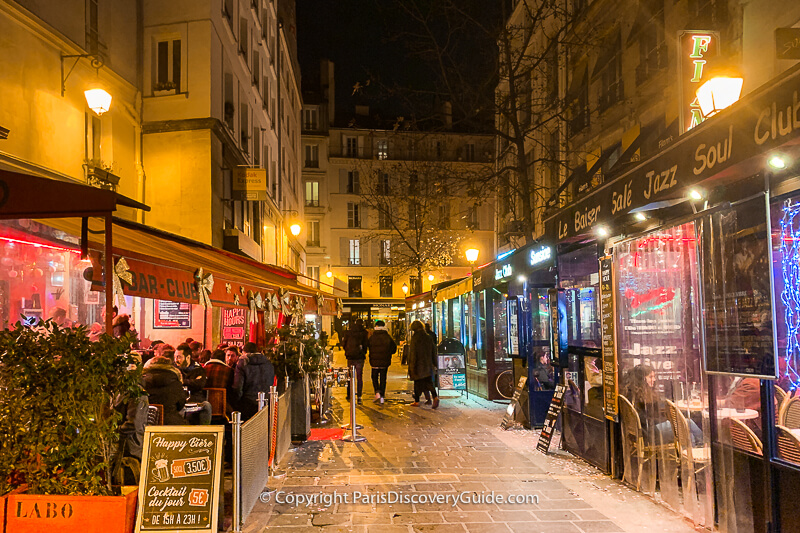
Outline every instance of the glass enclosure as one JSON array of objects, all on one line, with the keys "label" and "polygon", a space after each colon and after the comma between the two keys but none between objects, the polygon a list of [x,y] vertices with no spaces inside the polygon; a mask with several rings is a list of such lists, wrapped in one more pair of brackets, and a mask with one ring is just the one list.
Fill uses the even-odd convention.
[{"label": "glass enclosure", "polygon": [[493,288],[488,291],[492,294],[492,300],[494,341],[493,348],[495,362],[506,362],[511,361],[508,350],[508,333],[506,295],[497,288]]}]

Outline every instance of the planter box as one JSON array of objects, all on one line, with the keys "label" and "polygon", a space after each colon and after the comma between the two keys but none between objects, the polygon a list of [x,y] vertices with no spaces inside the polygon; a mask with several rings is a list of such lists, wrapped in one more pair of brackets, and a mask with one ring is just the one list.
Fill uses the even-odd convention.
[{"label": "planter box", "polygon": [[27,485],[23,485],[0,497],[0,533],[3,533],[5,530],[5,518],[6,514],[7,500],[10,496],[23,493],[27,489]]},{"label": "planter box", "polygon": [[138,486],[123,487],[123,496],[40,495],[18,494],[9,494],[6,499],[6,533],[131,533],[134,527],[138,492]]},{"label": "planter box", "polygon": [[294,442],[305,442],[308,438],[310,434],[311,424],[311,413],[309,397],[310,393],[308,376],[304,375],[302,379],[293,381],[291,385],[291,400],[292,404],[291,415],[291,437]]}]

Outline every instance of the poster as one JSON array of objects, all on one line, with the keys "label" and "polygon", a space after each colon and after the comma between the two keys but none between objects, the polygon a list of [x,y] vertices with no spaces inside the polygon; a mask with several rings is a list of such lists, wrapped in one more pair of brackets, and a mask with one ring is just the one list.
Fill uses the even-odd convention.
[{"label": "poster", "polygon": [[206,531],[217,532],[221,473],[223,426],[150,426],[145,429],[139,488],[136,532],[156,531],[163,532]]},{"label": "poster", "polygon": [[506,303],[508,307],[507,311],[508,331],[508,345],[509,355],[514,356],[519,355],[519,332],[518,325],[517,300],[510,300]]},{"label": "poster", "polygon": [[610,255],[600,259],[600,293],[602,340],[602,371],[605,417],[616,422],[618,415],[618,378],[615,327],[613,259]]},{"label": "poster", "polygon": [[564,394],[566,390],[566,385],[558,384],[555,389],[554,394],[549,407],[544,424],[538,439],[536,449],[546,454],[549,450],[553,435],[557,422],[558,417],[561,412]]},{"label": "poster", "polygon": [[234,345],[243,348],[245,343],[246,329],[246,309],[242,308],[223,308],[221,315],[221,342],[230,345]]},{"label": "poster", "polygon": [[438,368],[437,372],[438,378],[438,387],[442,390],[466,390],[466,373],[465,356],[462,354],[448,354],[446,355],[438,355]]},{"label": "poster", "polygon": [[181,302],[155,300],[154,329],[190,329],[192,321],[192,304]]}]

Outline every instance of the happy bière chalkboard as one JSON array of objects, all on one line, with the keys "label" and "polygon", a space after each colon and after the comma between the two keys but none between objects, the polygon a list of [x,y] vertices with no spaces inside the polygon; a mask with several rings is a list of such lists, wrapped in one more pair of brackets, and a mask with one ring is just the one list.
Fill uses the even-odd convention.
[{"label": "happy bi\u00e8re chalkboard", "polygon": [[157,531],[161,532],[180,531],[217,531],[219,493],[221,480],[223,426],[155,426],[145,428],[140,477],[136,532]]}]

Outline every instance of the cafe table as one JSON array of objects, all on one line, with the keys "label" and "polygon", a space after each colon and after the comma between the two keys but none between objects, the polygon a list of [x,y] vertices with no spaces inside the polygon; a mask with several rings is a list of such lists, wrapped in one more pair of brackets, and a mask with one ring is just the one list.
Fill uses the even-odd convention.
[{"label": "cafe table", "polygon": [[[717,419],[729,418],[733,418],[741,420],[745,420],[758,418],[760,415],[758,411],[751,409],[721,408],[717,410]],[[680,410],[694,412],[702,411],[704,417],[708,417],[708,404],[700,400],[692,400],[687,402],[687,400],[679,400],[674,403]]]}]

